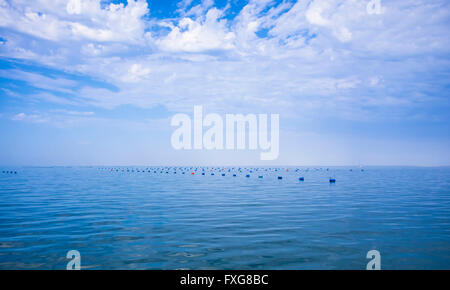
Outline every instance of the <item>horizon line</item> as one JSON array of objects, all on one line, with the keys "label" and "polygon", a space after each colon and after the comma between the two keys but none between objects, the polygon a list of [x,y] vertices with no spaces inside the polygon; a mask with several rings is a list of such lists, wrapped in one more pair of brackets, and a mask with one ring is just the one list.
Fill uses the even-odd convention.
[{"label": "horizon line", "polygon": [[157,165],[148,165],[150,164],[142,165],[114,165],[108,164],[110,165],[0,165],[0,167],[276,167],[282,168],[295,167],[318,167],[322,168],[341,167],[357,167],[361,168],[366,167],[450,167],[450,163],[449,165],[247,165],[225,165],[221,164],[211,165],[194,165],[190,164],[186,165],[171,165],[167,164],[165,165],[161,164]]}]

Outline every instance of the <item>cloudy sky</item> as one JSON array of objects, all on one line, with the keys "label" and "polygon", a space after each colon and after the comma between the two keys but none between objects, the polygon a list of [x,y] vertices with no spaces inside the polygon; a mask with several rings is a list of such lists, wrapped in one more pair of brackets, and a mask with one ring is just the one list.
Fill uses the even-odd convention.
[{"label": "cloudy sky", "polygon": [[[0,0],[0,165],[207,165],[217,164],[262,165],[450,165],[450,36],[450,2],[445,0],[305,0],[293,1],[184,0],[180,1],[152,0],[105,1],[95,0]],[[275,162],[259,161],[259,151],[177,151],[171,148],[170,137],[174,129],[170,124],[171,116],[180,112],[192,114],[194,105],[202,105],[207,113],[280,113],[280,156]]]}]

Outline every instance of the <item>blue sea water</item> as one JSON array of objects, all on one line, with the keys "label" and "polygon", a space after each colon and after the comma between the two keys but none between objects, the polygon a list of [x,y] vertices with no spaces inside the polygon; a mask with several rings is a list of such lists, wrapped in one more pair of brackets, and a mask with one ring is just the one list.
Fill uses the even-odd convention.
[{"label": "blue sea water", "polygon": [[[146,167],[122,168],[118,171],[94,167],[22,167],[18,168],[0,168],[0,269],[65,269],[68,261],[65,254],[70,250],[78,250],[81,254],[81,269],[365,269],[368,262],[366,255],[369,250],[377,250],[381,253],[381,269],[450,269],[450,168],[425,168],[369,167],[362,171],[358,168],[311,169],[290,167],[290,171],[263,168],[248,170],[214,170],[215,176],[209,170],[202,176],[200,169],[192,176],[191,169],[184,174],[179,170],[142,170]],[[329,177],[336,177],[336,184],[329,184]],[[2,173],[9,170],[15,170],[18,174]],[[302,175],[306,180],[298,181]]]}]

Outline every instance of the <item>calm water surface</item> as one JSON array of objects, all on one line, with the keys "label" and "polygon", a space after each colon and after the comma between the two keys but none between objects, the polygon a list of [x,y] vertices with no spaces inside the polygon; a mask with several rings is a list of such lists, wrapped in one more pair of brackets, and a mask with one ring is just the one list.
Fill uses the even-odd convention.
[{"label": "calm water surface", "polygon": [[[381,252],[382,269],[450,269],[450,168],[366,168],[363,172],[357,168],[333,168],[329,171],[300,168],[297,173],[293,167],[289,172],[260,170],[250,173],[244,170],[234,178],[227,168],[225,177],[215,169],[215,176],[188,173],[158,172],[132,172],[112,171],[91,167],[64,167],[42,168],[21,167],[0,169],[0,269],[65,269],[67,263],[66,254],[71,249],[80,251],[82,268],[87,269],[365,269],[367,262],[366,253],[373,248]],[[328,182],[329,176],[337,177],[336,185]],[[1,173],[4,170],[16,170],[17,174]],[[297,181],[300,176],[306,177],[304,182]]]}]

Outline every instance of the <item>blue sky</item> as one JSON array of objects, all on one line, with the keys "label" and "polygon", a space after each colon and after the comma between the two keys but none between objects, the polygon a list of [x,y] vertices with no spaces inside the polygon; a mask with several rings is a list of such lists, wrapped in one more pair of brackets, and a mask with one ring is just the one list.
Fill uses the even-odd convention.
[{"label": "blue sky", "polygon": [[[372,0],[252,1],[185,1],[110,1],[88,0],[26,1],[0,0],[0,165],[185,165],[347,165],[450,165],[450,104],[449,97],[450,73],[450,2],[443,0],[381,1],[379,13],[368,13],[367,4]],[[193,105],[202,105],[207,113],[280,113],[280,157],[274,161],[259,161],[259,151],[174,151],[170,144],[170,117],[179,112],[192,114]]]}]

